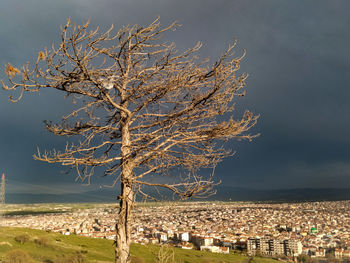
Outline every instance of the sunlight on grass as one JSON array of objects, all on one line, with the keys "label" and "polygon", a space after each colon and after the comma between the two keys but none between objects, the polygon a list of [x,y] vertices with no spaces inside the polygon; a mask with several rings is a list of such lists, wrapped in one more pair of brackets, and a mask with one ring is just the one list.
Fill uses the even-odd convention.
[{"label": "sunlight on grass", "polygon": [[[67,262],[69,257],[74,258],[82,257],[86,260],[83,262],[100,263],[114,262],[114,250],[113,241],[104,239],[97,239],[73,235],[66,236],[56,233],[30,229],[26,228],[18,228],[0,227],[0,260],[4,260],[6,256],[10,251],[19,250],[23,251],[29,255],[35,262]],[[175,259],[176,263],[191,263],[195,262],[204,263],[217,263],[224,262],[229,263],[233,262],[242,263],[248,262],[248,257],[243,255],[230,253],[229,255],[209,253],[204,251],[188,250],[170,247],[169,249],[173,249],[175,253]],[[131,255],[135,260],[142,259],[144,263],[154,263],[160,247],[156,245],[151,245],[131,244]],[[254,262],[260,263],[278,262],[271,259],[258,258],[254,258]]]}]

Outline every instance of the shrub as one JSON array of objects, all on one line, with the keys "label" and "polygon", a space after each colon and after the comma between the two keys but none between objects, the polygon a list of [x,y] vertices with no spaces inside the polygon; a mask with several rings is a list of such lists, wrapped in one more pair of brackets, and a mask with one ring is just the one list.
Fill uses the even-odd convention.
[{"label": "shrub", "polygon": [[171,248],[167,246],[160,246],[160,248],[156,257],[157,263],[173,263],[175,262],[175,258],[174,250]]},{"label": "shrub", "polygon": [[15,249],[17,250],[12,250],[7,253],[5,257],[5,263],[29,263],[33,262],[33,260],[32,258],[27,252],[20,249]]},{"label": "shrub", "polygon": [[138,256],[132,256],[131,259],[131,263],[144,263],[144,262],[143,258],[142,258]]},{"label": "shrub", "polygon": [[80,253],[75,253],[77,254],[69,255],[63,255],[56,258],[53,262],[54,263],[84,263],[85,261],[85,256]]},{"label": "shrub", "polygon": [[35,244],[36,244],[40,247],[48,247],[48,239],[45,237],[41,237],[39,238],[38,238],[34,240]]},{"label": "shrub", "polygon": [[29,235],[25,234],[21,234],[23,235],[19,235],[14,238],[16,242],[21,243],[19,244],[23,244],[27,242],[27,240],[28,242],[30,238]]}]

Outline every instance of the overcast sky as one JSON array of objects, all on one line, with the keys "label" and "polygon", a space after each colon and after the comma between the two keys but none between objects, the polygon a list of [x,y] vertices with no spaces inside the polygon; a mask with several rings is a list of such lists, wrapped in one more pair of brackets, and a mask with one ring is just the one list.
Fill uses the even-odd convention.
[{"label": "overcast sky", "polygon": [[[176,20],[183,26],[166,37],[171,41],[175,41],[179,50],[192,46],[198,41],[204,43],[199,55],[215,60],[234,38],[238,39],[237,52],[248,50],[241,70],[250,74],[247,83],[247,96],[237,102],[239,109],[248,109],[261,116],[254,132],[262,134],[253,142],[230,142],[232,148],[238,153],[225,161],[216,169],[217,177],[225,185],[263,189],[318,187],[350,187],[350,102],[350,47],[350,0],[254,0],[108,0],[45,0],[1,0],[0,5],[0,62],[1,68],[0,79],[5,78],[3,70],[8,61],[18,66],[37,57],[38,51],[59,41],[60,25],[64,25],[67,17],[79,23],[90,19],[92,27],[106,28],[113,23],[117,27],[130,24],[149,24],[159,15],[164,26]],[[70,191],[85,191],[86,187],[74,186],[74,173],[66,174],[62,167],[33,160],[32,156],[38,145],[39,149],[63,148],[65,141],[61,138],[56,138],[46,132],[42,120],[58,119],[69,105],[69,101],[62,99],[60,94],[42,92],[26,96],[20,103],[13,104],[8,101],[8,93],[0,91],[0,171],[6,174],[13,191],[54,191],[58,189]],[[104,179],[96,178],[96,185],[102,184]],[[47,186],[54,186],[55,189],[45,190]]]}]

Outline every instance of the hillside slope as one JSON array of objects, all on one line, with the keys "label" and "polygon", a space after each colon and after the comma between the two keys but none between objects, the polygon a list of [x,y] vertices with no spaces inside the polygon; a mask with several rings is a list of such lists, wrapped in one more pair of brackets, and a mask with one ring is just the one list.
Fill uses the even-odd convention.
[{"label": "hillside slope", "polygon": [[[24,228],[16,228],[0,227],[0,259],[6,262],[6,258],[11,254],[25,254],[31,258],[33,262],[56,263],[72,263],[76,262],[97,263],[113,263],[114,251],[113,241],[102,239],[96,239],[74,235],[66,236],[56,233],[30,229]],[[175,262],[188,263],[220,263],[227,262],[244,263],[249,261],[248,257],[237,254],[224,255],[201,251],[190,250],[186,250],[175,248],[164,249],[170,254],[174,250]],[[156,262],[156,258],[161,246],[149,245],[132,244],[131,251],[133,258],[133,262],[144,263],[151,263]],[[271,259],[259,258],[254,258],[254,263],[272,263],[277,261]],[[30,263],[30,259],[25,262]]]}]

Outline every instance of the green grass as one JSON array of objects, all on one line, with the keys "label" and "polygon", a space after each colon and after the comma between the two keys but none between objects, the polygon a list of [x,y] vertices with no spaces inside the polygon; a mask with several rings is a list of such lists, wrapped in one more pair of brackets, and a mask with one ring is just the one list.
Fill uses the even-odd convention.
[{"label": "green grass", "polygon": [[[88,238],[74,235],[66,236],[56,233],[30,229],[26,228],[16,228],[0,227],[0,261],[4,259],[7,253],[12,250],[19,249],[27,252],[34,260],[34,262],[55,262],[55,259],[72,256],[79,254],[85,257],[85,262],[98,263],[102,263],[113,262],[114,256],[114,250],[113,241],[109,240]],[[226,255],[194,250],[187,250],[170,247],[166,249],[170,254],[173,250],[175,254],[175,261],[178,263],[224,263],[235,262],[239,263],[248,262],[248,257],[238,254],[232,254]],[[156,262],[156,257],[160,248],[158,245],[150,245],[132,244],[131,249],[131,255],[143,259],[144,263],[151,263]],[[272,263],[277,261],[271,259],[261,258],[256,258],[251,262],[260,263]],[[30,239],[23,244],[14,240],[14,238],[22,235],[27,235]]]},{"label": "green grass", "polygon": [[[166,249],[169,254],[173,249],[175,256],[175,262],[182,263],[243,263],[248,262],[249,259],[250,258],[244,255],[231,253],[227,255],[223,254],[194,250],[186,250],[184,249],[170,247]],[[132,244],[131,251],[131,256],[141,256],[145,263],[152,263],[156,262],[156,256],[160,248],[159,246],[155,245],[150,245]],[[252,262],[257,263],[277,263],[278,261],[272,259],[264,258],[260,258],[256,257]]]},{"label": "green grass", "polygon": [[[16,249],[20,249],[28,252],[35,262],[51,262],[64,255],[68,256],[72,256],[80,252],[86,258],[86,262],[113,262],[113,242],[109,240],[87,238],[74,235],[66,236],[56,233],[24,228],[10,228],[0,227],[0,258],[4,259],[5,256],[8,251]],[[15,237],[24,234],[30,236],[29,241],[22,244],[15,241]],[[40,240],[42,239],[46,240],[45,245],[39,246],[35,240]]]}]

